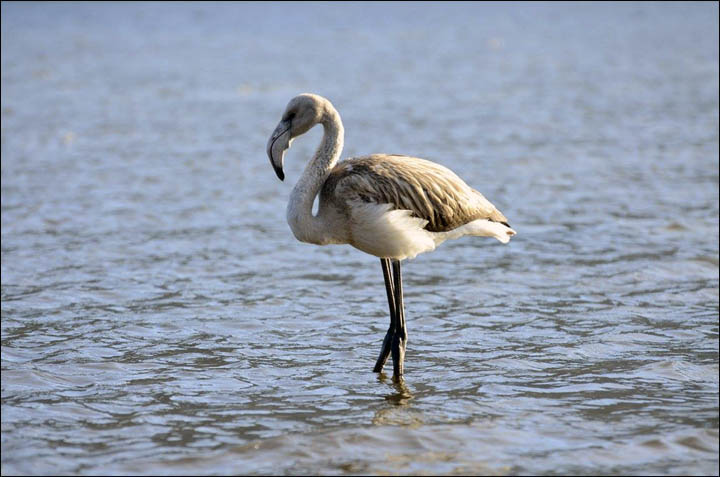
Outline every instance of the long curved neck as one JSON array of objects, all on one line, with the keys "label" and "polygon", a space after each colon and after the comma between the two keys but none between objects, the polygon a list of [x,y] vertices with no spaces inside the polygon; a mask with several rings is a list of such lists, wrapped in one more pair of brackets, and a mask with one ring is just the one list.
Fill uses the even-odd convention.
[{"label": "long curved neck", "polygon": [[312,214],[312,209],[314,201],[330,171],[337,162],[343,149],[344,137],[344,129],[339,114],[333,109],[325,113],[320,122],[324,128],[324,133],[321,143],[312,159],[307,165],[291,194],[287,209],[287,219],[291,229],[298,240],[311,243],[322,244],[330,242],[329,232],[320,219]]}]

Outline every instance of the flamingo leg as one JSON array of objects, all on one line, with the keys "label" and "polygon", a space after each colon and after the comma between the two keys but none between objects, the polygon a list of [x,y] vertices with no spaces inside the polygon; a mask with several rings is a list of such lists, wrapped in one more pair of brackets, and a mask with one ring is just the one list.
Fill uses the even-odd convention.
[{"label": "flamingo leg", "polygon": [[401,266],[399,260],[393,260],[393,274],[395,302],[395,328],[392,339],[391,349],[393,360],[393,380],[402,380],[404,368],[404,359],[407,341],[407,332],[405,322],[402,285]]},{"label": "flamingo leg", "polygon": [[390,266],[390,260],[386,258],[380,258],[385,284],[390,314],[390,325],[383,341],[381,351],[374,368],[373,372],[381,372],[385,364],[391,353],[391,347],[394,333],[396,326],[396,310],[394,289],[392,272]]}]

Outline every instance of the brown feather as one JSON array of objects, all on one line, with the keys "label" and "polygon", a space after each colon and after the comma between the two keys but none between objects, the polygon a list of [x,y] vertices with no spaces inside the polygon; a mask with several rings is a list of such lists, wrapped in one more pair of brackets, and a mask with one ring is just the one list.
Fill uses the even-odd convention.
[{"label": "brown feather", "polygon": [[428,221],[424,229],[433,232],[446,232],[477,219],[486,219],[507,225],[507,218],[479,193],[470,187],[455,174],[443,166],[423,159],[396,155],[375,154],[342,161],[333,168],[323,185],[320,194],[321,203],[332,204],[340,209],[348,209],[347,201],[358,201],[382,204],[389,204],[395,209],[409,210],[416,216]]}]

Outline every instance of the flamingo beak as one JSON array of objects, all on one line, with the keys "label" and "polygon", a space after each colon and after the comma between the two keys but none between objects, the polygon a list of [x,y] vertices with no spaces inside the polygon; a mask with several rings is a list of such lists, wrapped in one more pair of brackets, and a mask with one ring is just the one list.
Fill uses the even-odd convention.
[{"label": "flamingo beak", "polygon": [[267,144],[267,153],[271,163],[278,177],[281,181],[284,180],[284,174],[283,167],[285,151],[289,148],[291,140],[290,133],[290,123],[287,121],[281,121],[272,134]]}]

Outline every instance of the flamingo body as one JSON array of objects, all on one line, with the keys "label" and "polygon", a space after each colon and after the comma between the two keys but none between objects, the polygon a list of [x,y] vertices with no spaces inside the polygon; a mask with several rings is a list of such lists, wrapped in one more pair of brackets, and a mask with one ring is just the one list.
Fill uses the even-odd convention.
[{"label": "flamingo body", "polygon": [[[338,161],[344,143],[344,129],[339,115],[328,99],[312,94],[302,94],[290,100],[280,122],[268,141],[267,152],[278,177],[284,179],[283,164],[285,152],[294,138],[304,133],[317,124],[322,124],[325,130],[321,144],[292,191],[287,209],[287,220],[297,240],[318,245],[347,244],[381,259],[392,321],[374,370],[379,372],[392,352],[395,378],[402,379],[405,347],[407,340],[402,293],[400,261],[434,249],[444,241],[468,235],[493,237],[506,244],[516,232],[510,227],[505,216],[479,192],[469,186],[448,168],[427,160],[399,155],[377,154]],[[319,193],[319,205],[317,214],[312,213],[313,202]]]},{"label": "flamingo body", "polygon": [[434,249],[447,239],[468,235],[493,236],[505,244],[514,232],[507,224],[507,220],[482,194],[471,188],[449,169],[427,160],[397,155],[376,154],[370,156],[348,159],[339,163],[330,171],[321,189],[318,216],[327,218],[328,223],[341,224],[335,243],[347,243],[376,257],[403,260]]}]

